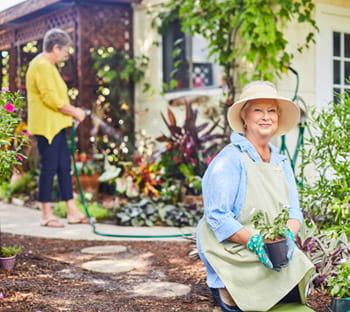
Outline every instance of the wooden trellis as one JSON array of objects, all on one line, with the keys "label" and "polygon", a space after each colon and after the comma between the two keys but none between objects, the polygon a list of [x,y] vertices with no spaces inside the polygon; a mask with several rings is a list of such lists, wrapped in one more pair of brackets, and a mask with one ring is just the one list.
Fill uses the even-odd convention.
[{"label": "wooden trellis", "polygon": [[[22,3],[0,13],[0,51],[7,50],[10,56],[9,63],[9,83],[11,91],[16,91],[24,85],[24,78],[23,71],[34,56],[33,54],[24,53],[21,47],[31,41],[37,40],[41,50],[42,39],[46,31],[55,27],[63,29],[70,33],[73,40],[74,54],[65,68],[63,74],[69,86],[79,89],[79,95],[75,104],[82,107],[91,108],[96,98],[96,78],[92,67],[91,48],[104,47],[113,47],[118,50],[122,50],[132,58],[133,45],[132,38],[133,27],[132,23],[133,13],[131,4],[140,2],[140,0],[84,0],[27,0]],[[78,133],[80,149],[86,151],[89,147],[89,130],[91,126],[88,122],[84,122]]]}]

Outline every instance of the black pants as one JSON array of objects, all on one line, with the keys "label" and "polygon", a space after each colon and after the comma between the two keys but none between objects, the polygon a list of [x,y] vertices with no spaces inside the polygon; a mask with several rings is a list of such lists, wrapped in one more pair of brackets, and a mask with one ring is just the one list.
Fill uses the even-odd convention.
[{"label": "black pants", "polygon": [[300,303],[301,301],[300,295],[299,293],[298,286],[296,286],[278,303],[291,303],[296,302]]},{"label": "black pants", "polygon": [[36,135],[40,161],[39,189],[37,198],[39,202],[50,202],[51,200],[52,189],[54,177],[57,173],[60,196],[60,200],[66,201],[73,198],[72,185],[72,181],[70,172],[71,170],[70,153],[68,148],[65,130],[61,130],[54,138],[50,145],[44,136]]}]

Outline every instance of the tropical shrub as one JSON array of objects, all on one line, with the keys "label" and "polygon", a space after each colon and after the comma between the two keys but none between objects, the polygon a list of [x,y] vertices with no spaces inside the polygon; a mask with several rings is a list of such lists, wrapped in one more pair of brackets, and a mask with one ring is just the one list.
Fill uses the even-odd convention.
[{"label": "tropical shrub", "polygon": [[339,233],[345,233],[350,238],[350,170],[349,172],[350,160],[349,136],[350,130],[350,95],[346,92],[338,96],[336,102],[331,102],[320,110],[312,110],[310,125],[314,128],[313,136],[305,140],[308,149],[304,152],[304,160],[301,167],[304,172],[309,168],[317,174],[305,178],[304,185],[300,190],[303,208],[307,216],[315,222],[321,229],[330,230],[334,230]]},{"label": "tropical shrub", "polygon": [[346,236],[344,233],[338,236],[334,235],[334,232],[321,232],[313,222],[310,226],[303,226],[301,233],[296,238],[296,244],[308,257],[315,267],[315,272],[310,280],[310,286],[311,290],[318,288],[324,291],[327,289],[327,278],[334,275],[335,270],[343,263],[350,261],[350,245]]},{"label": "tropical shrub", "polygon": [[212,158],[220,148],[225,135],[213,132],[219,124],[219,120],[210,125],[208,121],[200,125],[196,125],[198,111],[193,109],[190,101],[185,100],[184,103],[186,111],[183,126],[178,125],[174,114],[170,108],[168,108],[168,120],[162,113],[161,116],[169,131],[168,135],[163,134],[155,140],[166,144],[157,154],[159,158],[159,162],[164,169],[164,179],[178,179],[184,182],[184,186],[195,194],[200,192],[200,186],[201,178],[207,166]]}]

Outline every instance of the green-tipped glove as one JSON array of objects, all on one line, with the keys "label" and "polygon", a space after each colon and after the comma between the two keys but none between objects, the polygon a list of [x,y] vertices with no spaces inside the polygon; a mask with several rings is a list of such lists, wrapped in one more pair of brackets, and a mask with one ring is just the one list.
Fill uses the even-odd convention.
[{"label": "green-tipped glove", "polygon": [[274,268],[272,263],[269,258],[266,252],[264,247],[264,243],[263,239],[260,235],[256,234],[249,239],[247,246],[248,249],[256,254],[259,260],[266,268],[274,270],[279,271],[279,268]]},{"label": "green-tipped glove", "polygon": [[289,265],[292,260],[295,246],[295,236],[293,232],[286,228],[284,231],[283,236],[286,237],[287,241],[287,249],[288,247],[287,254],[288,262],[286,265],[286,266]]}]

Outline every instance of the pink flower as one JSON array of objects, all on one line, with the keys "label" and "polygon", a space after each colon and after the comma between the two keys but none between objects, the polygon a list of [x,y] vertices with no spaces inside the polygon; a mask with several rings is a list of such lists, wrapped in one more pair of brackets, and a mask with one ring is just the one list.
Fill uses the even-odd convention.
[{"label": "pink flower", "polygon": [[9,88],[5,87],[0,90],[2,91],[9,92]]},{"label": "pink flower", "polygon": [[22,131],[21,133],[26,136],[29,137],[31,134],[27,131]]},{"label": "pink flower", "polygon": [[3,104],[4,109],[8,111],[9,112],[13,112],[15,111],[15,107],[14,106],[12,103],[8,103],[4,105]]},{"label": "pink flower", "polygon": [[23,161],[23,157],[17,154],[16,157],[18,160],[22,162]]},{"label": "pink flower", "polygon": [[173,156],[173,161],[177,162],[177,163],[181,162],[181,159],[175,156],[174,158]]}]

